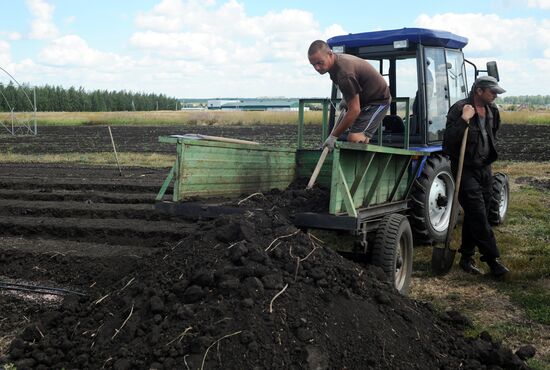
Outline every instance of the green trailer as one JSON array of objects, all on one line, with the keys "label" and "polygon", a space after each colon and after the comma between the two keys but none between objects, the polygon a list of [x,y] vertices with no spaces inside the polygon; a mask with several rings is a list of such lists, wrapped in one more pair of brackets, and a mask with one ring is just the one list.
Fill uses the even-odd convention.
[{"label": "green trailer", "polygon": [[[339,142],[323,164],[317,182],[330,189],[330,203],[325,213],[299,213],[295,215],[295,225],[302,229],[317,229],[337,231],[356,235],[362,250],[357,252],[368,254],[372,262],[383,269],[399,291],[407,293],[412,269],[412,232],[406,215],[409,208],[409,194],[423,158],[431,154],[427,151],[372,145]],[[268,191],[275,188],[284,190],[294,181],[301,178],[309,179],[320,157],[321,149],[303,149],[300,142],[297,150],[271,147],[264,145],[222,138],[215,138],[211,140],[198,139],[193,135],[161,136],[158,141],[176,146],[176,160],[157,196],[157,210],[194,217],[214,217],[222,213],[239,212],[235,208],[224,206],[219,200]],[[303,114],[299,113],[298,137],[301,141],[303,128]],[[172,182],[174,187],[170,200],[165,200],[167,190]],[[318,101],[303,99],[299,103],[303,110],[303,103]],[[322,99],[325,110],[330,103],[329,99]],[[326,114],[322,132],[326,131]]]}]

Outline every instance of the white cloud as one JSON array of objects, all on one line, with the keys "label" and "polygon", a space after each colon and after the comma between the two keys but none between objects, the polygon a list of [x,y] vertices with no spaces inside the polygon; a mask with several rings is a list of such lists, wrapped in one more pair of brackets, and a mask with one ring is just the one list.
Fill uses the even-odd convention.
[{"label": "white cloud", "polygon": [[0,40],[0,66],[4,66],[8,65],[11,61],[11,46],[8,42]]},{"label": "white cloud", "polygon": [[21,38],[21,34],[17,32],[1,31],[0,32],[0,39],[6,39],[12,41],[20,40]]},{"label": "white cloud", "polygon": [[528,0],[528,7],[534,8],[549,9],[550,9],[550,0]]},{"label": "white cloud", "polygon": [[519,52],[524,53],[539,53],[542,46],[546,45],[550,46],[550,27],[546,22],[542,22],[529,18],[504,19],[495,14],[465,13],[461,14],[453,13],[431,15],[421,14],[415,19],[415,26],[446,30],[468,38],[469,42],[466,48],[467,52],[481,55],[490,53],[507,54]]},{"label": "white cloud", "polygon": [[57,28],[53,21],[54,6],[43,0],[26,0],[27,6],[33,17],[31,24],[31,29],[29,34],[29,38],[34,39],[49,39],[57,37],[59,33]]},{"label": "white cloud", "polygon": [[[297,9],[287,9],[258,16],[249,16],[243,4],[233,0],[218,4],[212,1],[207,4],[194,0],[163,0],[149,11],[140,14],[134,19],[138,30],[130,37],[130,44],[137,50],[143,52],[150,57],[201,67],[202,74],[190,77],[186,70],[180,70],[178,78],[186,79],[186,86],[194,86],[192,90],[195,96],[240,96],[275,95],[298,96],[327,96],[330,90],[330,82],[326,76],[320,77],[309,65],[306,54],[310,42],[316,39],[324,39],[346,32],[340,25],[334,24],[323,30],[311,12]],[[177,96],[190,96],[188,91],[181,91]]]},{"label": "white cloud", "polygon": [[[326,76],[319,76],[308,63],[306,53],[311,41],[346,33],[340,25],[333,24],[323,29],[311,12],[297,9],[286,9],[255,16],[248,14],[243,4],[233,0],[218,1],[180,0],[160,0],[150,11],[139,13],[134,20],[136,29],[129,39],[131,56],[95,49],[82,36],[73,34],[53,37],[45,43],[35,59],[17,63],[17,73],[32,84],[60,84],[64,86],[83,86],[87,89],[121,89],[162,93],[178,97],[243,96],[327,96],[330,92],[330,79]],[[53,8],[43,0],[27,1],[29,7],[33,6],[34,19],[48,20],[57,33],[53,20]]]},{"label": "white cloud", "polygon": [[93,67],[94,69],[105,70],[120,68],[121,67],[130,68],[132,63],[129,58],[124,58],[112,53],[107,53],[99,51],[89,47],[86,41],[76,35],[68,35],[53,40],[47,45],[42,50],[39,54],[39,60],[47,65],[71,67]]},{"label": "white cloud", "polygon": [[506,19],[494,14],[480,14],[468,13],[462,14],[450,13],[431,15],[422,14],[415,19],[415,26],[446,30],[468,38],[469,42],[464,50],[465,56],[483,70],[486,61],[496,60],[499,67],[499,74],[508,95],[525,95],[548,94],[547,88],[550,84],[550,21],[527,18]]}]

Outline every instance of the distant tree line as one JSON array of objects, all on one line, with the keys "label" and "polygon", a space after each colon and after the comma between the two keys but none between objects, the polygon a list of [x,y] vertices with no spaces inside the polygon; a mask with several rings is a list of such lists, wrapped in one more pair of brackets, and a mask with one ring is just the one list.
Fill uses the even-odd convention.
[{"label": "distant tree line", "polygon": [[525,104],[529,106],[543,106],[550,105],[550,95],[528,95],[524,96],[515,96],[499,97],[496,103],[505,104]]},{"label": "distant tree line", "polygon": [[71,87],[67,89],[62,87],[46,85],[33,88],[27,85],[15,86],[11,81],[8,85],[0,84],[0,112],[19,111],[31,111],[34,98],[34,89],[36,93],[37,111],[86,111],[90,112],[105,111],[136,111],[175,110],[178,99],[161,94],[154,94],[136,93],[123,90],[119,91],[96,90],[87,92],[83,87],[77,88]]}]

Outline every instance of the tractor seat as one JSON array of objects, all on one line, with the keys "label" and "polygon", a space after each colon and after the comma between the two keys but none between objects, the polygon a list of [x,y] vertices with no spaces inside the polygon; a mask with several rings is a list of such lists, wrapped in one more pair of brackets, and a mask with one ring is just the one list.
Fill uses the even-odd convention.
[{"label": "tractor seat", "polygon": [[400,133],[404,133],[404,124],[403,120],[400,116],[396,115],[386,115],[383,120],[382,122],[383,130],[384,133],[394,133],[392,134]]}]

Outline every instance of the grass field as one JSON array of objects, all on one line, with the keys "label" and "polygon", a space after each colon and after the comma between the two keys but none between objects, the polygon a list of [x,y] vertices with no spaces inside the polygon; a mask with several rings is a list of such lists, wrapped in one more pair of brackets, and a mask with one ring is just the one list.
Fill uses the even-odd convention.
[{"label": "grass field", "polygon": [[[37,125],[152,125],[236,125],[267,124],[285,124],[297,122],[299,112],[293,111],[286,112],[274,111],[150,111],[146,112],[37,112]],[[550,112],[544,111],[533,112],[529,111],[501,111],[503,123],[510,124],[517,123],[550,125]],[[322,111],[305,111],[305,124],[320,124],[322,120]],[[6,113],[0,113],[0,121],[10,122],[10,115]],[[27,120],[31,118],[28,114],[21,115],[21,119]]]},{"label": "grass field", "polygon": [[[37,112],[37,125],[152,125],[223,125],[227,124],[236,125],[269,124],[285,124],[297,122],[299,112],[263,111],[203,111],[158,111],[136,112]],[[305,111],[305,124],[321,123],[323,113],[319,111]],[[0,113],[0,120],[9,121],[10,117],[8,113]],[[25,114],[21,119],[29,120],[29,115]]]},{"label": "grass field", "polygon": [[501,118],[504,124],[509,124],[520,123],[527,124],[550,125],[550,111],[501,111]]},{"label": "grass field", "polygon": [[[99,153],[71,153],[49,154],[34,155],[10,153],[2,153],[1,163],[55,163],[91,165],[116,165],[116,160],[113,153],[105,152]],[[172,167],[175,156],[173,155],[152,153],[119,152],[117,153],[120,166],[129,166],[152,167],[159,168]]]}]

